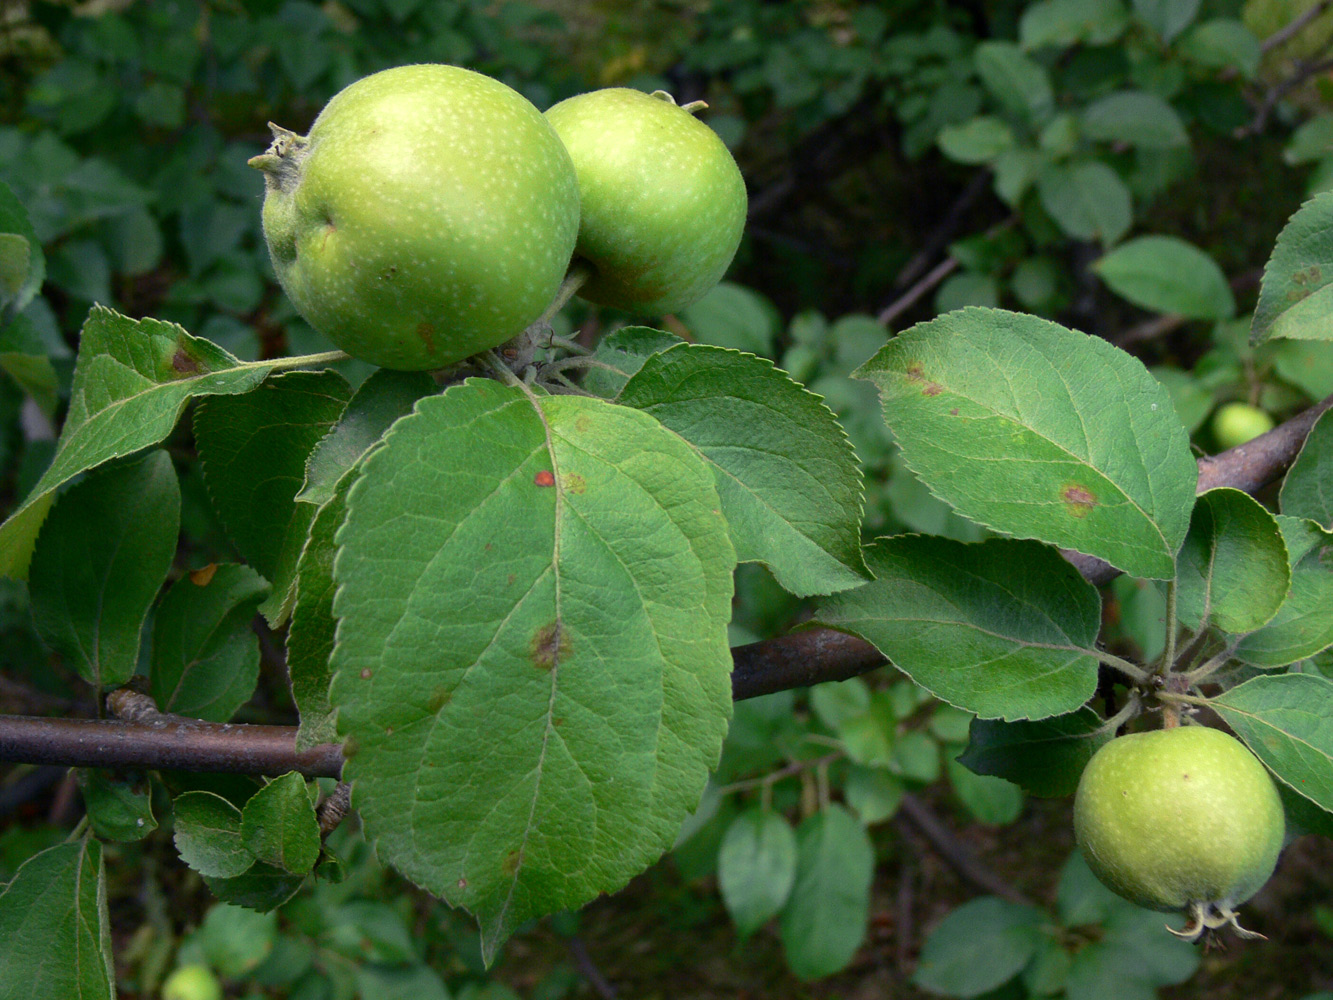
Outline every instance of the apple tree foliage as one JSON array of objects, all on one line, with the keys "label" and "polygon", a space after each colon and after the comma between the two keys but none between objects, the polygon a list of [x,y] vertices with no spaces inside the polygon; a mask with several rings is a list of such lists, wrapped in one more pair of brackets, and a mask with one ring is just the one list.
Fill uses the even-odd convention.
[{"label": "apple tree foliage", "polygon": [[[991,38],[854,4],[836,45],[815,21],[787,34],[788,5],[719,4],[676,56],[729,99],[734,130],[776,108],[797,144],[848,113],[891,116],[906,155],[975,170],[1007,212],[1003,225],[953,241],[929,316],[893,335],[873,317],[800,311],[780,324],[768,299],[733,283],[654,325],[613,324],[586,357],[543,347],[534,366],[563,377],[540,388],[478,375],[452,382],[333,360],[266,284],[254,178],[237,168],[257,151],[223,127],[236,99],[195,123],[197,48],[184,5],[151,5],[99,19],[101,36],[48,10],[41,26],[61,48],[26,100],[35,128],[0,124],[0,354],[8,408],[59,431],[24,454],[0,531],[0,566],[41,641],[96,699],[136,679],[160,711],[223,723],[261,718],[263,641],[282,643],[301,748],[338,741],[365,839],[319,830],[320,788],[293,772],[258,781],[81,769],[87,824],[67,842],[21,850],[0,891],[0,989],[40,981],[39,997],[115,995],[105,853],[161,834],[218,899],[176,960],[287,989],[329,954],[346,995],[450,996],[396,908],[375,898],[386,865],[475,919],[478,934],[451,910],[442,930],[475,983],[509,936],[548,913],[559,926],[672,850],[682,871],[710,871],[741,938],[773,926],[795,975],[814,980],[851,963],[866,933],[876,861],[873,833],[914,791],[942,781],[978,822],[1012,823],[1027,796],[1070,795],[1087,761],[1138,708],[1215,711],[1277,778],[1293,828],[1333,832],[1333,685],[1322,672],[1333,640],[1333,418],[1319,418],[1274,496],[1200,486],[1192,440],[1217,402],[1247,396],[1287,414],[1330,391],[1333,193],[1310,197],[1275,239],[1250,320],[1216,259],[1179,235],[1155,231],[1147,207],[1194,171],[1199,138],[1245,125],[1238,80],[1261,80],[1259,39],[1239,18],[1199,14],[1200,4],[1042,1],[1014,7]],[[496,25],[477,7],[355,0],[343,16],[370,25],[361,37],[314,5],[280,4],[209,35],[226,94],[313,103],[389,59],[398,38],[423,39],[413,57],[470,64],[518,85],[542,108],[578,88],[548,65],[540,13],[514,4]],[[1135,996],[1190,977],[1198,955],[1098,885],[1076,857],[1062,871],[1054,909],[992,896],[956,908],[926,940],[914,981],[939,995],[971,997],[1002,989],[1088,997],[1133,953]],[[796,622],[865,639],[895,671],[732,704],[732,646],[778,634]],[[1168,358],[1152,367],[1078,323],[1077,282],[1097,282],[1103,301],[1213,326],[1213,345],[1193,371]],[[85,153],[82,140],[127,123],[171,140],[166,160],[147,167],[136,148]],[[178,268],[156,319],[114,304],[131,280]],[[1317,114],[1291,139],[1290,163],[1320,162]],[[131,100],[96,82],[104,62],[140,74]],[[1094,259],[1072,280],[1059,262],[1071,245]],[[35,972],[54,953],[78,956],[49,981]],[[1098,923],[1096,946],[1070,949],[1071,932]],[[160,53],[136,31],[173,39]]]}]

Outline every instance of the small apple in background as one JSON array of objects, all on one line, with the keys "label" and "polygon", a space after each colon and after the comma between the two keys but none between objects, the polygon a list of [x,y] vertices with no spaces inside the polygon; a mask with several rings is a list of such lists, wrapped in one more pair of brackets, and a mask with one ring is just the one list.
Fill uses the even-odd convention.
[{"label": "small apple in background", "polygon": [[1245,402],[1229,402],[1218,408],[1212,418],[1211,427],[1214,438],[1220,450],[1226,450],[1244,444],[1270,430],[1275,426],[1274,420],[1266,411]]},{"label": "small apple in background", "polygon": [[221,985],[210,969],[203,964],[188,964],[178,968],[167,978],[162,987],[161,1000],[222,1000],[223,994]]}]

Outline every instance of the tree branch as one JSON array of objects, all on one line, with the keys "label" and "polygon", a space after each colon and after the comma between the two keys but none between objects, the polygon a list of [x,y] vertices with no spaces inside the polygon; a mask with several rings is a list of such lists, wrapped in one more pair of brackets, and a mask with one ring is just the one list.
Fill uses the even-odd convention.
[{"label": "tree branch", "polygon": [[[0,715],[0,760],[69,766],[132,767],[276,775],[294,770],[309,777],[340,777],[342,764],[341,746],[327,743],[300,752],[295,748],[295,727],[219,724],[148,713],[137,719],[90,720]],[[742,700],[781,690],[850,678],[884,665],[887,661],[869,642],[829,628],[808,628],[733,649],[733,698]],[[1226,485],[1252,494],[1279,477],[1291,465],[1318,416],[1333,406],[1333,395],[1245,445],[1199,460],[1198,492]],[[1065,551],[1064,555],[1093,584],[1101,586],[1121,572],[1093,556]]]}]

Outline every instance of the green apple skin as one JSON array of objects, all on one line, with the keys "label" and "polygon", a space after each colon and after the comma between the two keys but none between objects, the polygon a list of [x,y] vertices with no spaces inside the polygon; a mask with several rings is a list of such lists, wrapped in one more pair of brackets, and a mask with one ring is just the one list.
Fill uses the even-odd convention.
[{"label": "green apple skin", "polygon": [[593,266],[594,274],[577,293],[588,301],[645,315],[662,315],[676,311],[698,300],[721,280],[738,249],[747,213],[747,189],[733,156],[714,131],[664,94],[658,96],[624,88],[610,88],[574,96],[551,107],[545,115],[570,151],[580,186],[582,216],[575,254]]},{"label": "green apple skin", "polygon": [[161,996],[163,1000],[222,1000],[223,992],[220,983],[208,967],[200,964],[183,965],[174,971],[163,984]]},{"label": "green apple skin", "polygon": [[305,137],[274,127],[275,141],[268,151],[249,162],[266,173],[263,230],[280,283],[303,317],[348,354],[383,367],[404,370],[436,369],[507,341],[537,319],[551,302],[566,274],[578,231],[579,201],[577,181],[570,158],[550,125],[527,99],[501,82],[459,67],[425,64],[387,69],[351,84],[328,101]]},{"label": "green apple skin", "polygon": [[1188,910],[1192,904],[1212,904],[1227,910],[1250,898],[1272,875],[1285,835],[1284,811],[1276,788],[1265,767],[1238,740],[1216,729],[1193,725],[1121,736],[1104,745],[1087,764],[1074,797],[1075,838],[1091,870],[1108,888],[1139,906],[1158,911]]},{"label": "green apple skin", "polygon": [[1215,441],[1223,451],[1246,443],[1272,429],[1275,425],[1273,418],[1264,410],[1244,402],[1229,402],[1218,408],[1213,417],[1211,425]]}]

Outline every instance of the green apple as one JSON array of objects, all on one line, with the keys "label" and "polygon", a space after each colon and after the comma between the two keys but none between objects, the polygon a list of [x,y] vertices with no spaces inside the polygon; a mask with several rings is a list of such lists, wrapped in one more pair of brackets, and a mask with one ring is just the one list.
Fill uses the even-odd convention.
[{"label": "green apple", "polygon": [[1091,870],[1111,890],[1140,906],[1161,911],[1181,910],[1192,914],[1191,936],[1235,920],[1234,908],[1257,892],[1272,874],[1283,842],[1285,829],[1283,808],[1275,785],[1263,765],[1238,740],[1216,729],[1193,725],[1128,735],[1110,741],[1091,758],[1080,780],[1074,801],[1075,838]]},{"label": "green apple", "polygon": [[176,969],[163,984],[161,995],[162,1000],[222,1000],[223,992],[220,983],[208,967],[201,964],[187,964]]},{"label": "green apple", "polygon": [[588,301],[647,315],[670,314],[696,301],[718,283],[732,261],[742,235],[747,209],[746,186],[733,157],[715,132],[663,92],[651,94],[624,88],[611,88],[578,95],[553,106],[545,114],[571,154],[578,179],[583,210],[575,254],[590,264],[594,273],[577,293]]},{"label": "green apple", "polygon": [[1238,402],[1230,402],[1219,407],[1213,415],[1211,426],[1214,438],[1220,449],[1225,450],[1244,444],[1272,429],[1275,425],[1273,418],[1265,411],[1248,403]]},{"label": "green apple", "polygon": [[436,369],[509,340],[540,316],[553,299],[567,271],[578,230],[578,185],[570,158],[550,125],[524,97],[496,80],[462,68],[442,65],[410,65],[382,71],[353,83],[330,100],[304,137],[272,125],[275,139],[268,151],[249,162],[265,173],[264,232],[279,281],[304,318],[347,353],[382,367],[406,370]]}]

